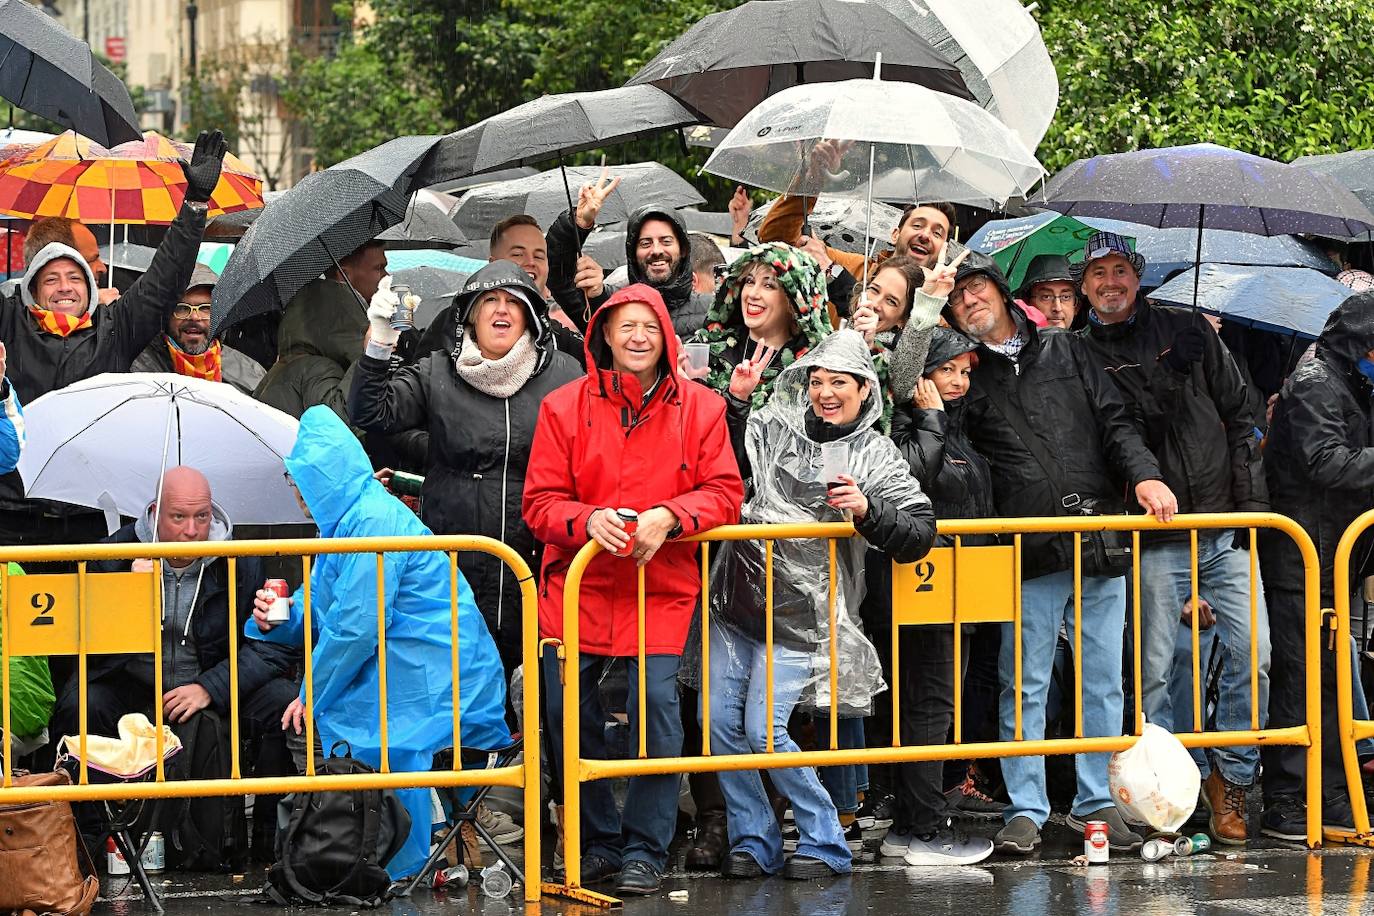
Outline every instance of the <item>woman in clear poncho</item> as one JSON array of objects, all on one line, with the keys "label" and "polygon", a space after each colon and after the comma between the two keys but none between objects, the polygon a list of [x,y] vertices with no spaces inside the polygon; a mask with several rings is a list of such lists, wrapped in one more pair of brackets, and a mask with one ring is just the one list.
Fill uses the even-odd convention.
[{"label": "woman in clear poncho", "polygon": [[[836,619],[841,711],[864,712],[884,686],[877,655],[855,621],[864,591],[863,554],[871,545],[898,562],[913,562],[928,551],[936,529],[929,501],[891,440],[873,428],[882,412],[879,382],[863,337],[855,331],[839,331],[825,338],[810,352],[779,375],[768,403],[749,417],[745,443],[755,475],[741,518],[746,523],[798,523],[852,519],[859,536],[836,542]],[[713,571],[710,662],[711,738],[717,753],[765,753],[770,719],[775,751],[797,750],[786,726],[794,707],[829,708],[829,547],[821,540],[779,540],[773,546],[773,709],[767,710],[763,546],[756,541],[726,544]],[[809,878],[849,872],[851,859],[832,801],[811,768],[771,770],[772,782],[792,803],[800,836],[796,853],[784,868],[781,832],[756,771],[721,772],[720,778],[727,804],[731,851],[722,870],[727,876],[746,877],[782,871],[786,877]],[[837,482],[822,478],[821,444],[840,441],[848,447],[848,473]]]}]

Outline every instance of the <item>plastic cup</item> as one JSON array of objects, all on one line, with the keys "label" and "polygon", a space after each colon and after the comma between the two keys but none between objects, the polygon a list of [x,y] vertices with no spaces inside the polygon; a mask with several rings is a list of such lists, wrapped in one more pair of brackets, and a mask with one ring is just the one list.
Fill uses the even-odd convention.
[{"label": "plastic cup", "polygon": [[703,342],[689,342],[684,345],[690,368],[694,370],[702,370],[708,368],[710,352],[710,344]]},{"label": "plastic cup", "polygon": [[513,884],[512,877],[504,870],[503,865],[499,862],[483,869],[481,873],[482,889],[485,895],[495,898],[504,898],[510,894]]},{"label": "plastic cup", "polygon": [[820,444],[821,472],[821,478],[828,490],[842,484],[841,477],[849,474],[849,451],[847,442],[828,442]]}]

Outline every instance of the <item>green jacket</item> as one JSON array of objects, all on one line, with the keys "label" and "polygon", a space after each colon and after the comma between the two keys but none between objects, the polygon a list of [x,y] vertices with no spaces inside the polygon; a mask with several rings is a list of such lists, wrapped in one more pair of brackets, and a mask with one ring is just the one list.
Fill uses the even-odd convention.
[{"label": "green jacket", "polygon": [[[42,656],[12,657],[9,662],[11,701],[11,724],[15,736],[22,739],[31,739],[39,735],[47,725],[54,709],[55,695],[52,687],[47,658]],[[18,564],[11,562],[7,565],[9,575],[23,575],[24,571]],[[3,628],[0,628],[0,640],[3,640]]]},{"label": "green jacket", "polygon": [[347,423],[345,374],[361,355],[368,324],[365,309],[345,284],[326,279],[316,279],[301,290],[287,306],[278,333],[279,358],[253,393],[257,399],[298,418],[311,406],[326,404]]}]

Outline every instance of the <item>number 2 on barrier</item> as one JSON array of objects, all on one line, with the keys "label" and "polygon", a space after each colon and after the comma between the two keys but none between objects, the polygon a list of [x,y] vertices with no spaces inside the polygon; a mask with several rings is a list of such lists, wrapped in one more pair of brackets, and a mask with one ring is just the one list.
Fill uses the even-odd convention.
[{"label": "number 2 on barrier", "polygon": [[893,564],[892,585],[893,620],[898,625],[952,624],[957,599],[960,621],[965,623],[1008,622],[1012,619],[1016,585],[1014,571],[1014,547],[988,546],[984,547],[960,547],[956,561],[954,548],[934,548],[921,560],[911,564]]},{"label": "number 2 on barrier", "polygon": [[[79,600],[79,583],[77,574],[9,576],[4,601],[11,639],[10,654],[16,656],[77,654],[79,647],[78,616]],[[89,618],[86,647],[91,654],[152,653],[158,629],[157,624],[153,573],[125,573],[91,573],[86,576],[86,607]]]}]

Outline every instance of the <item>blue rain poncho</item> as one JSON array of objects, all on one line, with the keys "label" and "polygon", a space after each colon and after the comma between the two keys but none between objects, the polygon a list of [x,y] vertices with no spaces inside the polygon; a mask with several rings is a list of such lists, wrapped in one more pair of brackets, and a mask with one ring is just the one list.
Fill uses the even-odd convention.
[{"label": "blue rain poncho", "polygon": [[[435,752],[454,745],[452,723],[450,568],[444,552],[385,553],[384,570],[389,764],[392,772],[431,770]],[[355,758],[380,767],[377,584],[376,554],[319,555],[311,570],[314,714],[323,749],[340,740],[348,742]],[[355,436],[329,407],[316,406],[302,414],[297,441],[285,463],[324,538],[432,535],[413,513],[373,478],[370,463]],[[462,746],[484,748],[504,747],[511,739],[504,719],[505,689],[501,659],[465,580],[458,578]],[[398,795],[411,815],[410,839],[386,867],[395,880],[418,872],[429,852],[432,814],[429,789],[398,790]],[[263,635],[251,619],[244,628],[246,637],[303,646],[303,589],[296,590],[289,620]]]}]

